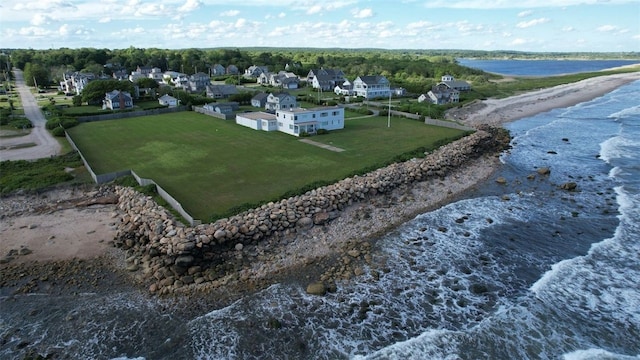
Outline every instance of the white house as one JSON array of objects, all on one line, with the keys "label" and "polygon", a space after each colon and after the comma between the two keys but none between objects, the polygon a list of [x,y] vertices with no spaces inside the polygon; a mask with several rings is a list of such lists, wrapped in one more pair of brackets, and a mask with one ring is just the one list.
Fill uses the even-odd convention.
[{"label": "white house", "polygon": [[459,103],[459,97],[460,93],[458,90],[451,88],[444,83],[440,83],[437,85],[433,86],[431,90],[426,94],[422,94],[418,99],[418,102],[423,102],[427,101],[438,105],[450,103]]},{"label": "white house", "polygon": [[276,116],[277,115],[273,114],[264,112],[248,112],[244,113],[236,114],[236,123],[256,130],[271,131],[278,131]]},{"label": "white house", "polygon": [[297,108],[286,110],[279,110],[276,112],[277,126],[279,131],[295,136],[299,136],[304,133],[311,134],[315,133],[320,129],[331,130],[344,129],[344,108],[336,106],[334,107],[320,107],[309,109]]},{"label": "white house", "polygon": [[178,99],[175,98],[167,94],[165,94],[158,99],[160,105],[162,105],[170,107],[176,107],[178,104]]},{"label": "white house", "polygon": [[389,97],[390,93],[390,83],[385,77],[380,75],[374,76],[362,76],[355,79],[353,83],[353,95],[360,97],[364,97],[365,99],[380,98],[384,98]]},{"label": "white house", "polygon": [[319,107],[310,109],[296,108],[284,110],[277,110],[275,114],[276,115],[264,112],[253,112],[236,114],[236,123],[256,130],[271,131],[280,131],[295,136],[299,136],[304,133],[310,134],[314,134],[320,129],[331,130],[344,129],[344,109],[337,106],[334,107]]}]

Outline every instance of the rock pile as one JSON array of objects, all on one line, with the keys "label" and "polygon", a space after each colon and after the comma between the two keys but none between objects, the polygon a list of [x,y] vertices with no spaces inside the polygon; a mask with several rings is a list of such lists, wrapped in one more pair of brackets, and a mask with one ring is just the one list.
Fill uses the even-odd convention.
[{"label": "rock pile", "polygon": [[509,143],[508,133],[502,129],[486,127],[462,139],[444,146],[424,158],[393,164],[364,175],[351,177],[334,184],[310,191],[302,195],[267,204],[255,209],[208,224],[187,227],[177,222],[167,210],[158,205],[151,199],[129,188],[119,187],[115,189],[119,198],[118,210],[121,214],[118,230],[114,244],[128,251],[128,270],[137,272],[141,281],[150,282],[150,292],[169,293],[186,285],[217,281],[226,270],[220,255],[273,236],[303,232],[315,226],[324,224],[339,216],[346,207],[376,195],[388,193],[396,188],[433,177],[443,177],[451,170],[476,157],[504,149]]}]

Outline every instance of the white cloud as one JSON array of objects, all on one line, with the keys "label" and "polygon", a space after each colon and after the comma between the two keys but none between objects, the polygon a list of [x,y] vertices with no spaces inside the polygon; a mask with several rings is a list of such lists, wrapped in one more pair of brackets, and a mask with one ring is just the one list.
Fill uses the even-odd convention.
[{"label": "white cloud", "polygon": [[572,26],[566,26],[562,28],[562,31],[565,32],[571,32],[575,31],[575,28]]},{"label": "white cloud", "polygon": [[352,12],[351,12],[354,18],[360,18],[360,19],[372,17],[373,15],[373,11],[371,8],[359,9],[355,8],[357,9],[353,9]]},{"label": "white cloud", "polygon": [[509,44],[516,46],[524,45],[524,44],[528,43],[528,41],[524,39],[520,38],[516,38]]},{"label": "white cloud", "polygon": [[220,12],[220,16],[227,17],[234,17],[240,14],[240,11],[238,10],[227,10],[229,11],[225,11],[221,13]]},{"label": "white cloud", "polygon": [[282,12],[278,14],[278,18],[282,18],[286,17],[286,13]]},{"label": "white cloud", "polygon": [[593,5],[615,5],[633,3],[638,0],[608,0],[604,1],[598,0],[523,0],[519,1],[507,0],[461,0],[457,1],[447,0],[432,0],[425,3],[425,7],[430,8],[445,8],[468,9],[494,9],[498,8],[507,9],[524,9],[550,7],[555,8],[564,8],[570,6],[590,4]]},{"label": "white cloud", "polygon": [[517,16],[520,17],[527,17],[533,14],[533,11],[530,10],[519,12]]},{"label": "white cloud", "polygon": [[526,28],[538,25],[545,23],[548,23],[550,20],[547,18],[537,18],[539,19],[534,19],[529,21],[523,22],[519,22],[516,26],[516,27],[521,28]]},{"label": "white cloud", "polygon": [[191,12],[194,11],[198,9],[202,6],[202,2],[199,0],[186,0],[186,2],[176,10],[183,13],[187,12]]},{"label": "white cloud", "polygon": [[32,11],[37,10],[44,11],[48,12],[54,10],[75,8],[75,6],[72,2],[68,1],[60,0],[24,0],[16,3],[12,8],[13,10],[22,11]]},{"label": "white cloud", "polygon": [[109,17],[106,17],[102,18],[97,22],[102,23],[109,23],[111,22],[111,18]]},{"label": "white cloud", "polygon": [[306,13],[309,15],[320,13],[322,10],[323,9],[321,5],[314,5],[309,8]]},{"label": "white cloud", "polygon": [[613,25],[604,25],[597,28],[596,29],[597,31],[602,32],[612,32],[618,30],[618,27]]},{"label": "white cloud", "polygon": [[32,18],[30,22],[32,25],[39,26],[43,25],[48,24],[50,23],[52,19],[51,16],[44,14],[40,13],[36,13]]}]

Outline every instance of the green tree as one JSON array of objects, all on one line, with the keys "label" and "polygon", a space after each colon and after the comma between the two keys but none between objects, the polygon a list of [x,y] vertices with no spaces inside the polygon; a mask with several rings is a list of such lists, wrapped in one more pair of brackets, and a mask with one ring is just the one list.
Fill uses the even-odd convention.
[{"label": "green tree", "polygon": [[24,74],[25,81],[28,86],[32,86],[45,87],[50,84],[50,76],[49,72],[46,68],[39,64],[35,63],[25,63]]},{"label": "green tree", "polygon": [[82,94],[82,101],[86,102],[90,104],[99,104],[102,99],[104,99],[106,93],[116,90],[125,91],[134,94],[134,87],[132,83],[128,81],[108,80],[95,80],[88,83],[84,88]]}]

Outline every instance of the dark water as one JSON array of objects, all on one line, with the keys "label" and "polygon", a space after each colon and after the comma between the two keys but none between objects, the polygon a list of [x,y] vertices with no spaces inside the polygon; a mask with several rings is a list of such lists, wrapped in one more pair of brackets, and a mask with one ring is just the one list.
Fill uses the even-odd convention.
[{"label": "dark water", "polygon": [[610,68],[640,63],[640,60],[482,60],[461,58],[457,60],[459,64],[468,67],[479,69],[488,72],[506,75],[525,76],[551,76],[555,75],[576,73],[598,71]]},{"label": "dark water", "polygon": [[[640,354],[640,161],[640,82],[635,82],[593,101],[523,119],[508,125],[514,137],[512,150],[501,157],[504,165],[496,175],[508,179],[504,186],[491,179],[466,198],[417,217],[378,239],[374,259],[379,265],[376,280],[373,268],[355,281],[338,284],[338,292],[322,297],[307,296],[301,286],[280,283],[219,310],[204,311],[196,316],[181,316],[171,305],[127,289],[115,293],[60,297],[34,294],[1,299],[0,358],[21,359],[28,349],[86,359],[138,358],[153,359],[515,359],[636,359]],[[576,182],[578,191],[568,192],[558,187],[565,182]],[[536,169],[543,166],[552,168],[549,176],[536,175]]]}]

